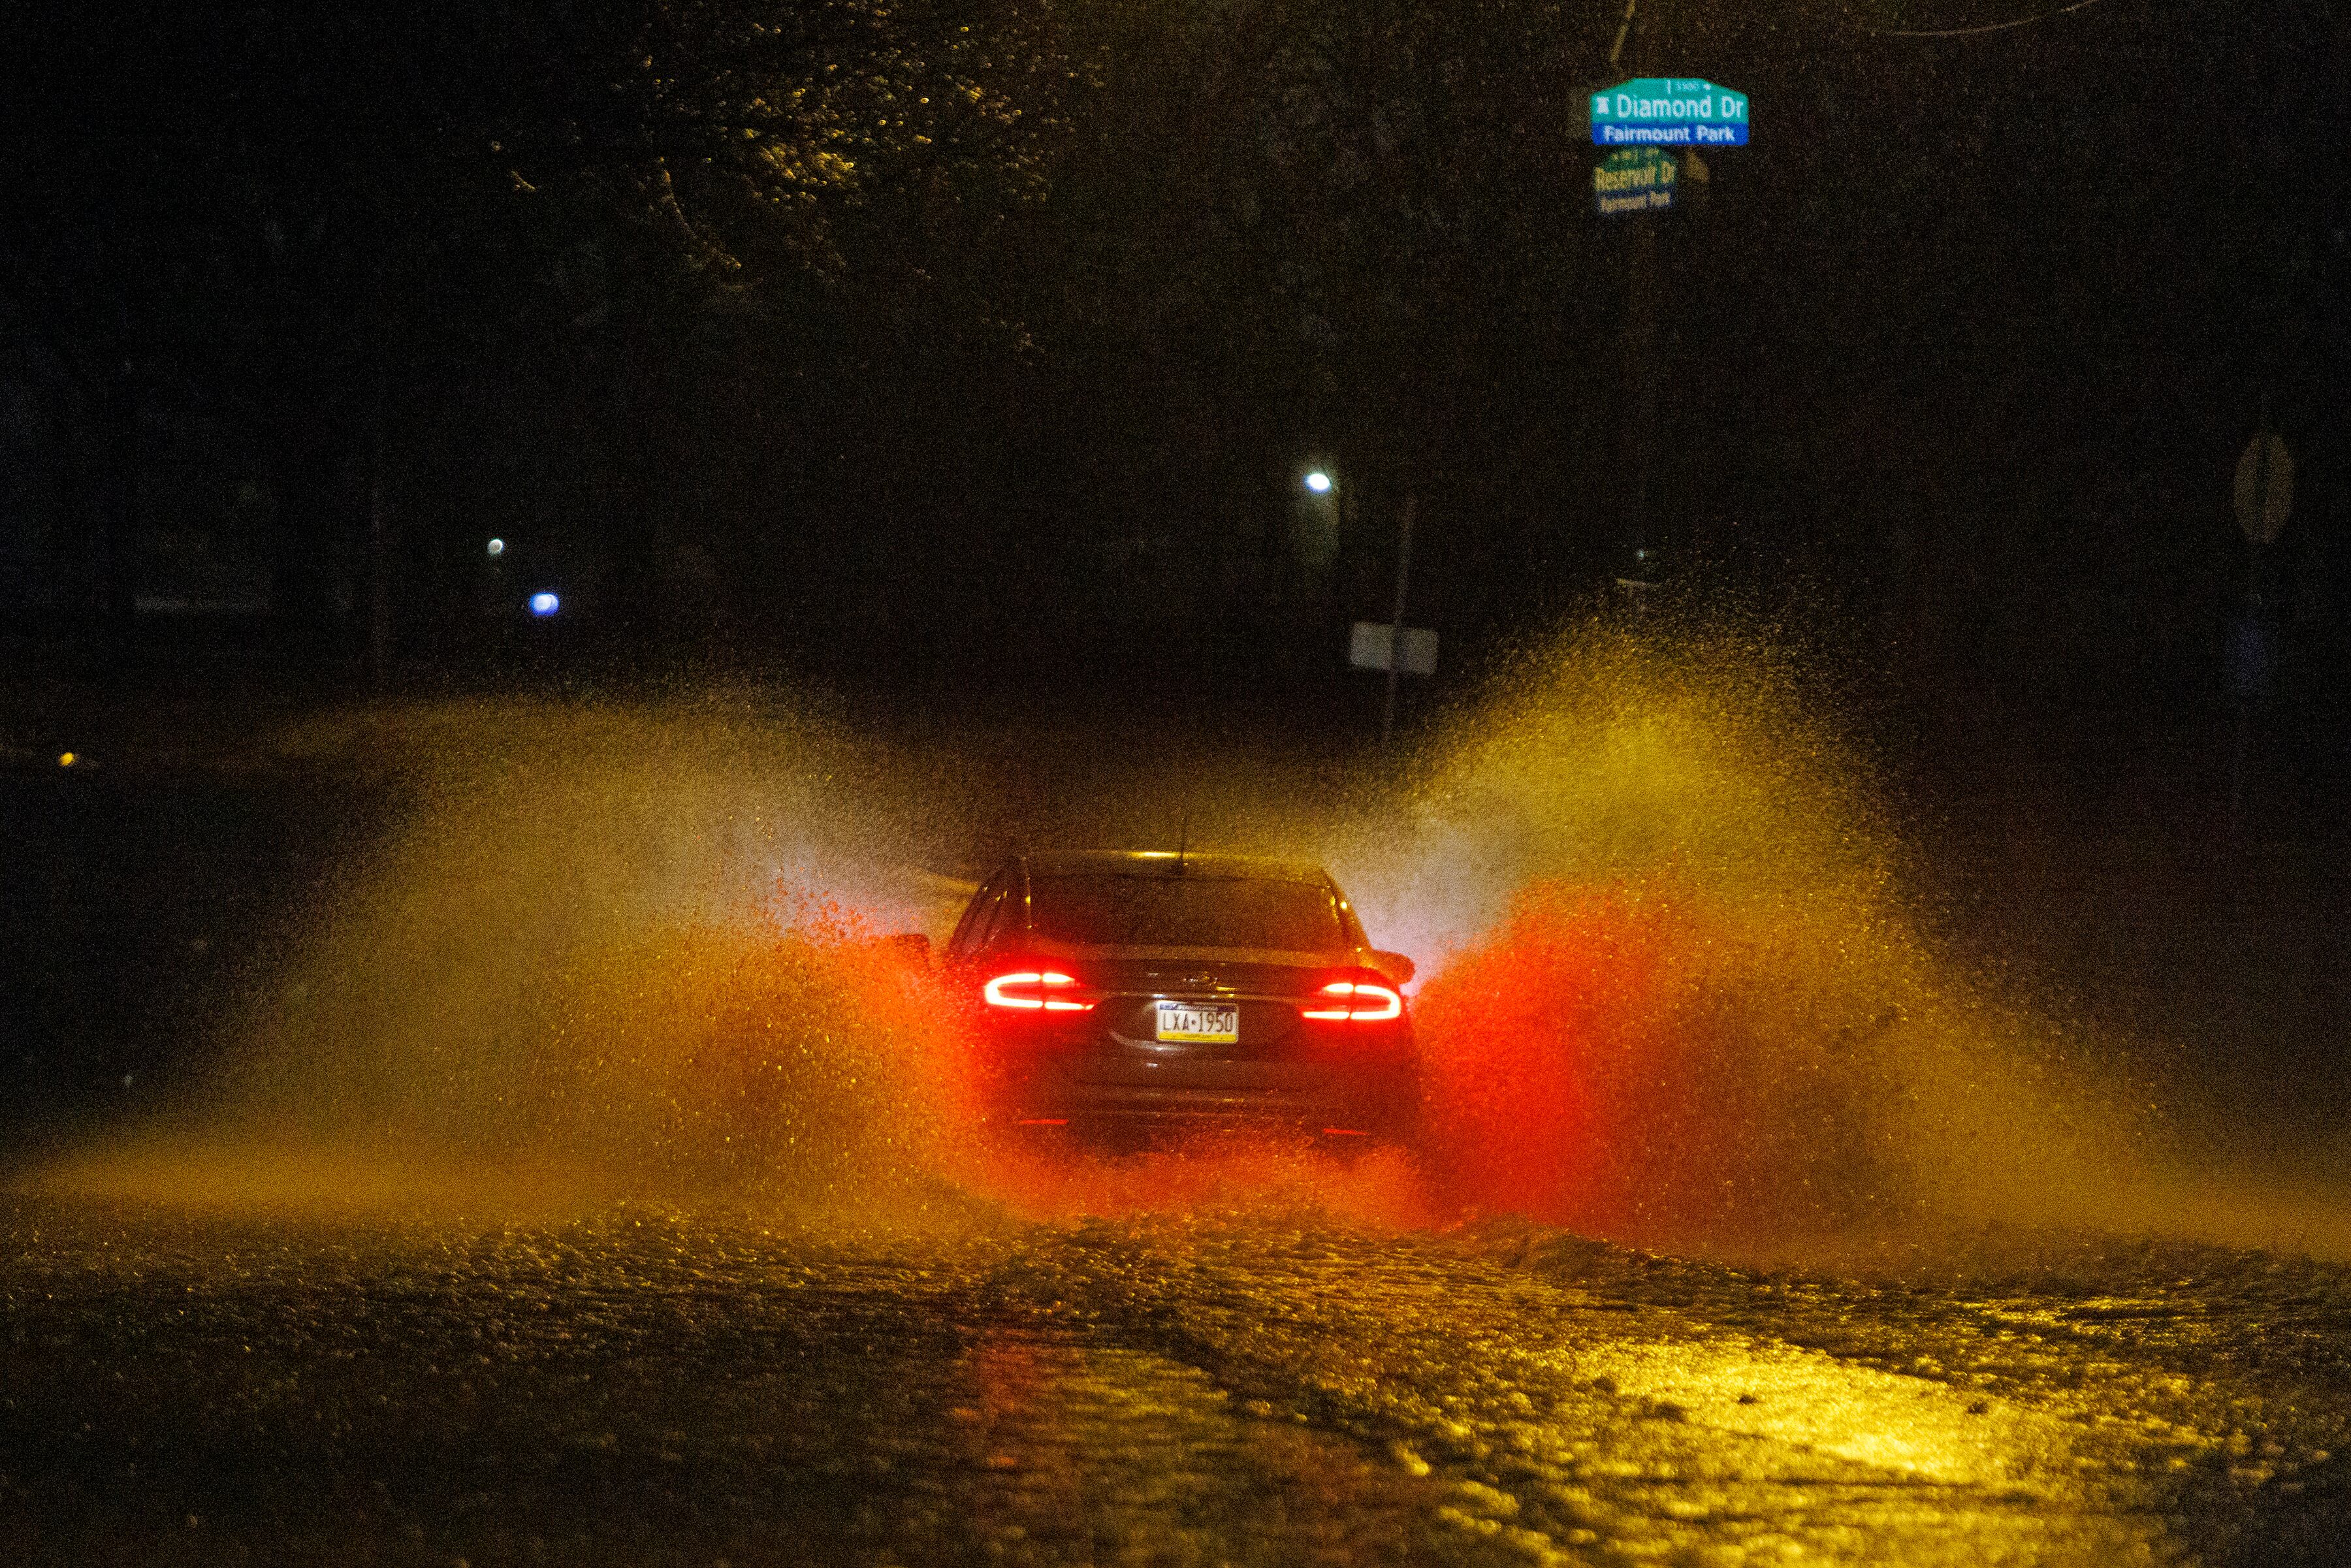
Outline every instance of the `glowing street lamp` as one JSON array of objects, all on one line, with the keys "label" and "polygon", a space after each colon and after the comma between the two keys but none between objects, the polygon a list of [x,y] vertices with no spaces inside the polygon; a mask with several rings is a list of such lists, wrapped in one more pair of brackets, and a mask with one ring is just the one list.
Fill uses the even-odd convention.
[{"label": "glowing street lamp", "polygon": [[532,594],[528,601],[528,608],[532,615],[542,618],[553,616],[560,607],[559,597],[555,592],[543,591]]},{"label": "glowing street lamp", "polygon": [[1334,475],[1325,466],[1316,464],[1297,474],[1303,495],[1293,498],[1290,521],[1290,545],[1297,568],[1302,574],[1299,586],[1311,596],[1328,589],[1328,575],[1339,553],[1342,514],[1346,498],[1340,495]]}]

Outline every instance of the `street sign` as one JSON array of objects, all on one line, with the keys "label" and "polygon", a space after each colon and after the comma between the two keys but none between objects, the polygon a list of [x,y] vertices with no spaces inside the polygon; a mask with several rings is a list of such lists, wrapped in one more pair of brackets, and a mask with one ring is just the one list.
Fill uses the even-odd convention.
[{"label": "street sign", "polygon": [[1668,210],[1674,205],[1679,166],[1675,153],[1654,146],[1619,149],[1607,154],[1593,170],[1594,207],[1603,214]]},{"label": "street sign", "polygon": [[[1348,662],[1353,668],[1388,671],[1392,666],[1391,653],[1395,628],[1387,622],[1357,622],[1353,624]],[[1438,636],[1433,629],[1405,627],[1402,629],[1402,659],[1399,667],[1402,672],[1424,675],[1433,674],[1437,661]]]},{"label": "street sign", "polygon": [[1591,95],[1588,101],[1593,143],[1603,147],[1647,146],[1744,146],[1749,141],[1750,102],[1746,95],[1700,78],[1635,78]]},{"label": "street sign", "polygon": [[2282,438],[2273,432],[2262,431],[2252,438],[2241,457],[2235,471],[2233,501],[2235,516],[2249,541],[2260,545],[2274,543],[2290,513],[2294,472],[2292,456]]}]

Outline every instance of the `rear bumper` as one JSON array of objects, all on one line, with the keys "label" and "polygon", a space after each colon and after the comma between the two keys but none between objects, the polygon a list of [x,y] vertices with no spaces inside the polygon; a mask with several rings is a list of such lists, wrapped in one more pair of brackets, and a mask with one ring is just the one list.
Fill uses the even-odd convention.
[{"label": "rear bumper", "polygon": [[1409,1142],[1417,1126],[1418,1082],[1409,1059],[1340,1066],[1291,1062],[1234,1065],[1228,1071],[1155,1075],[1118,1063],[1064,1057],[1007,1064],[989,1099],[990,1120],[1003,1125],[1054,1124],[1078,1134],[1168,1136],[1223,1128],[1370,1136],[1383,1141]]}]

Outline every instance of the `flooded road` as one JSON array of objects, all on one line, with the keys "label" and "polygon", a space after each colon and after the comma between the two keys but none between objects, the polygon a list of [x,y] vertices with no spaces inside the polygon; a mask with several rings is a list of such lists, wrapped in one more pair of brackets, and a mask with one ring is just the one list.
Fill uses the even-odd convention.
[{"label": "flooded road", "polygon": [[[2143,1038],[2041,1001],[1938,932],[1936,899],[1868,776],[1752,652],[1601,644],[1537,662],[1394,770],[1290,744],[1231,747],[1191,777],[1132,778],[1133,727],[850,731],[773,692],[686,702],[423,702],[313,715],[270,740],[262,761],[41,774],[10,797],[44,832],[12,873],[14,1141],[0,1148],[0,1562],[40,1563],[2103,1563],[2328,1564],[2351,1561],[2351,1218],[2325,1073],[2278,1105],[2211,1098],[2260,1030]],[[936,972],[880,937],[947,931],[990,859],[1022,842],[1151,845],[1184,839],[1327,862],[1380,942],[1414,954],[1426,1136],[1348,1163],[1248,1144],[1117,1161],[975,1138],[970,1050]],[[2285,927],[2334,930],[2309,904]]]},{"label": "flooded road", "polygon": [[999,1218],[929,1235],[816,1237],[622,1207],[590,1220],[518,1226],[230,1218],[20,1197],[0,1220],[6,1378],[0,1395],[0,1529],[22,1563],[2338,1563],[2351,1525],[2351,1270],[2214,1247],[2053,1241],[1884,1284],[1751,1270],[1629,1251],[1516,1220],[1399,1233],[1287,1208],[1038,1227]]}]

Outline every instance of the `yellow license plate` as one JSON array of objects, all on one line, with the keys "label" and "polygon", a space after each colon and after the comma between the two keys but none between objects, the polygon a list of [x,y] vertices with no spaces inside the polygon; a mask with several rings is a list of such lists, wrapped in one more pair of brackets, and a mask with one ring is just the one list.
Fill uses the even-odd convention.
[{"label": "yellow license plate", "polygon": [[1156,1037],[1159,1041],[1197,1043],[1238,1043],[1238,1008],[1235,1007],[1210,1006],[1163,1000],[1156,1002]]}]

